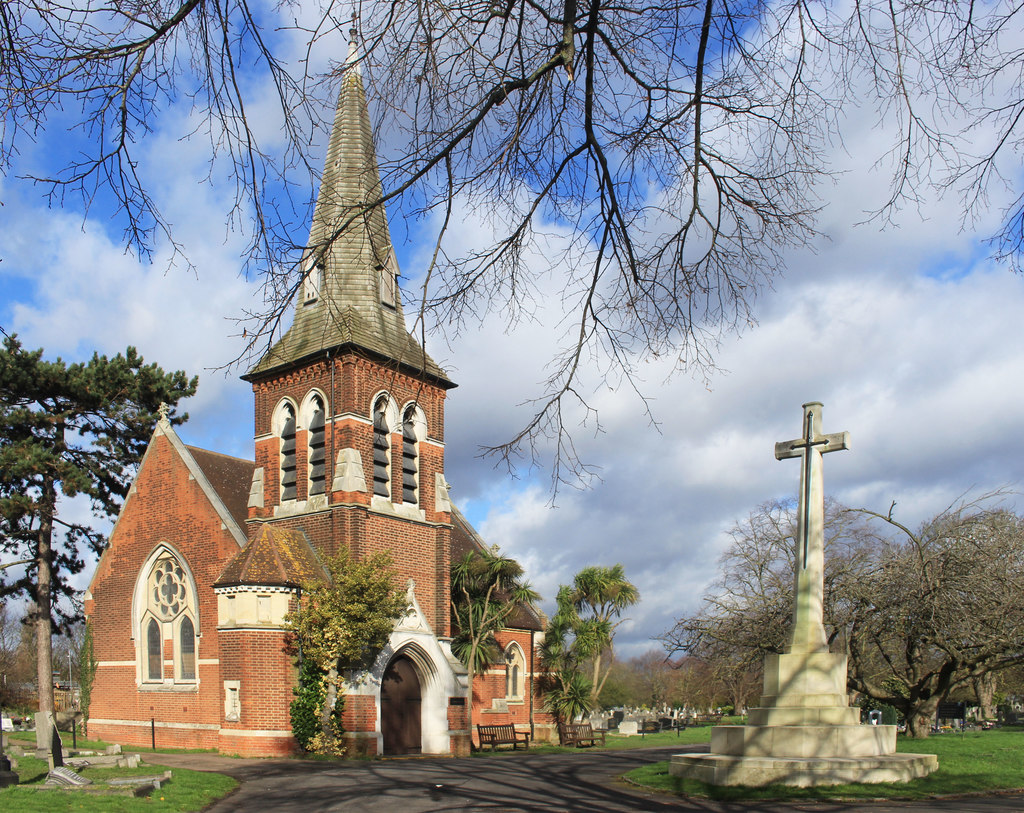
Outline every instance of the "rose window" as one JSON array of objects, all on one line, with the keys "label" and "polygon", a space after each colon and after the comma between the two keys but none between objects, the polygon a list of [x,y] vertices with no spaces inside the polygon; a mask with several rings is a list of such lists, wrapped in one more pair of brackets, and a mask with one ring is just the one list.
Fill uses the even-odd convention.
[{"label": "rose window", "polygon": [[152,584],[152,603],[165,618],[170,618],[178,614],[185,606],[186,592],[184,571],[175,560],[168,558],[159,561],[153,571]]}]

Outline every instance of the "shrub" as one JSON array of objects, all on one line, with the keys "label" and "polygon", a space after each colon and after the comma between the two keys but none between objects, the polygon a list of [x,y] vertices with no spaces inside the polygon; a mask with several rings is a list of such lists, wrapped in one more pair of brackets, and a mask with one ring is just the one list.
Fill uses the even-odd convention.
[{"label": "shrub", "polygon": [[[326,695],[326,673],[322,670],[318,669],[312,660],[307,658],[300,663],[299,684],[293,691],[295,698],[290,705],[290,717],[293,735],[301,748],[308,752],[317,750],[318,736],[322,734],[319,716],[319,711]],[[339,693],[332,716],[333,727],[338,738],[342,732],[341,713],[344,702],[343,694]]]}]

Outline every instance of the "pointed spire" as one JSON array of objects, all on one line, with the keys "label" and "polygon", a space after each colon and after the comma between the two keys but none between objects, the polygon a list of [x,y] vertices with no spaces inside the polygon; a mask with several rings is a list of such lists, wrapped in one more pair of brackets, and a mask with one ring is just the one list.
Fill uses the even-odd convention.
[{"label": "pointed spire", "polygon": [[280,369],[339,346],[354,345],[452,386],[444,373],[406,330],[397,280],[399,271],[383,205],[372,206],[384,197],[376,156],[362,76],[357,16],[353,14],[348,54],[342,74],[331,136],[307,247],[302,263],[304,279],[297,298],[295,319],[290,329],[245,378]]},{"label": "pointed spire", "polygon": [[350,37],[348,55],[345,64],[346,69],[352,68],[361,75],[360,57],[358,43],[359,36],[358,27],[358,13],[353,9],[351,27],[349,31]]}]

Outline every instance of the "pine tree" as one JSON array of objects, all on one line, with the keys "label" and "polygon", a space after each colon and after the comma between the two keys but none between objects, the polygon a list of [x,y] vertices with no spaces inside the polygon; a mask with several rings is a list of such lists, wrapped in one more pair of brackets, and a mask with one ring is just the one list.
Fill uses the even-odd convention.
[{"label": "pine tree", "polygon": [[[59,513],[65,499],[84,497],[89,500],[95,521],[115,517],[127,492],[133,467],[139,462],[162,408],[170,412],[179,400],[195,393],[197,380],[180,371],[166,374],[157,364],[146,365],[133,347],[111,358],[96,354],[87,362],[45,361],[42,350],[26,351],[15,336],[7,336],[0,351],[0,553],[25,565],[24,570],[8,567],[0,571],[0,599],[22,596],[32,601],[37,643],[37,674],[40,711],[53,712],[51,635],[55,627],[66,629],[76,619],[77,610],[63,607],[60,598],[74,596],[68,578],[84,568],[83,552],[100,553],[106,542],[105,532],[91,520]],[[183,423],[187,414],[169,419],[175,424]]]}]

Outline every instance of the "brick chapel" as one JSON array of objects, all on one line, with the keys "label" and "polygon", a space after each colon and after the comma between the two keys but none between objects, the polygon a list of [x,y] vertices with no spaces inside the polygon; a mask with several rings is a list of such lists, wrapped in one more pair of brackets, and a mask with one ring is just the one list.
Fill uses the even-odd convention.
[{"label": "brick chapel", "polygon": [[[239,755],[284,755],[297,750],[288,719],[298,667],[285,650],[284,615],[296,604],[302,583],[327,576],[321,561],[346,544],[357,557],[379,551],[390,553],[411,605],[371,669],[346,681],[343,724],[349,754],[463,754],[469,750],[467,669],[451,654],[450,562],[484,543],[450,500],[444,470],[446,395],[455,385],[406,330],[397,280],[398,269],[384,210],[365,206],[382,195],[361,73],[352,44],[338,99],[293,324],[243,379],[251,383],[255,402],[255,460],[244,460],[186,445],[165,418],[159,421],[86,594],[85,611],[93,629],[97,667],[90,709],[89,735],[124,744],[208,748]],[[552,726],[533,684],[542,622],[536,609],[523,606],[497,636],[504,658],[477,677],[472,688],[476,722],[508,723],[543,739]]]}]

